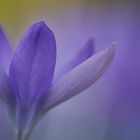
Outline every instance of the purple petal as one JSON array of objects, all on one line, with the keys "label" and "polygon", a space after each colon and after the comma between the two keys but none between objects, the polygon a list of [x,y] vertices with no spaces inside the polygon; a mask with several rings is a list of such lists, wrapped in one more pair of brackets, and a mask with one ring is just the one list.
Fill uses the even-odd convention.
[{"label": "purple petal", "polygon": [[10,64],[12,57],[13,53],[12,55],[12,50],[11,49],[8,41],[4,32],[2,28],[0,26],[0,62],[3,66],[6,72],[8,73]]},{"label": "purple petal", "polygon": [[[65,75],[58,81],[52,86],[48,92],[48,96],[46,96],[45,107],[45,109],[46,111],[59,104],[71,98],[76,95],[90,86],[94,83],[103,75],[110,65],[114,57],[115,52],[115,48],[114,44],[111,48],[107,49],[104,51],[102,51],[95,55],[90,58]],[[45,98],[44,99],[45,101]]]},{"label": "purple petal", "polygon": [[10,78],[15,89],[16,93],[20,100],[21,100],[25,103],[27,101],[31,102],[31,101],[36,99],[42,95],[43,93],[47,91],[51,84],[53,77],[56,60],[56,45],[54,36],[52,32],[46,25],[44,22],[39,22],[39,23],[32,25],[27,32],[26,32],[21,40],[11,63],[10,70]]},{"label": "purple petal", "polygon": [[65,74],[70,71],[77,66],[83,62],[94,54],[94,41],[91,37],[86,43],[84,47],[79,50],[79,51],[71,61],[65,65],[65,66],[62,70],[60,74],[58,75],[57,79],[59,79]]},{"label": "purple petal", "polygon": [[10,116],[11,117],[13,117],[10,119],[15,119],[15,115],[16,103],[16,97],[14,93],[13,88],[9,79],[9,78],[3,68],[1,64],[0,66],[0,98],[1,102],[5,105]]}]

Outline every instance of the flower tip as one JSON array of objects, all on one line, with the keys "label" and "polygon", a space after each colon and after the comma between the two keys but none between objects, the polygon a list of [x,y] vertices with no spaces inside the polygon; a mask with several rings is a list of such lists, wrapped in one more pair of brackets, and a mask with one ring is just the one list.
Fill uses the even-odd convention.
[{"label": "flower tip", "polygon": [[35,29],[35,31],[44,32],[44,31],[47,32],[52,33],[51,29],[50,29],[44,21],[40,21],[36,23],[31,26],[31,29]]},{"label": "flower tip", "polygon": [[91,44],[89,45],[93,47],[94,45],[94,39],[92,37],[88,39],[87,42],[89,44]]},{"label": "flower tip", "polygon": [[86,44],[85,47],[89,49],[87,50],[90,50],[91,54],[93,54],[95,49],[94,40],[92,37],[88,39]]},{"label": "flower tip", "polygon": [[40,21],[35,24],[37,24],[43,26],[45,25],[46,27],[46,25],[44,21]]},{"label": "flower tip", "polygon": [[110,54],[114,54],[116,50],[117,44],[116,42],[113,42],[111,46],[105,50]]},{"label": "flower tip", "polygon": [[117,47],[117,42],[113,42],[111,46],[111,47],[115,52]]},{"label": "flower tip", "polygon": [[104,52],[108,57],[110,60],[111,63],[115,55],[116,51],[116,42],[113,43],[112,43],[111,47],[107,48],[105,52],[104,50]]},{"label": "flower tip", "polygon": [[109,50],[114,53],[115,53],[117,47],[117,43],[115,42],[113,42]]},{"label": "flower tip", "polygon": [[116,49],[117,43],[118,42],[113,42],[112,45],[112,47],[115,47]]},{"label": "flower tip", "polygon": [[90,37],[87,42],[89,42],[94,43],[94,39],[91,37]]},{"label": "flower tip", "polygon": [[43,29],[44,31],[45,27],[47,29],[49,29],[45,22],[44,21],[40,21],[32,25],[32,27],[38,29],[38,30]]}]

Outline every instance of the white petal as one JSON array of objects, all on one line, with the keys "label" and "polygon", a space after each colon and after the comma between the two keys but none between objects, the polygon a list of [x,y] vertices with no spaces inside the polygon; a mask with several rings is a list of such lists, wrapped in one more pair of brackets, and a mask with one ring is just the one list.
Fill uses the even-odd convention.
[{"label": "white petal", "polygon": [[76,95],[90,86],[98,80],[104,73],[107,70],[111,63],[114,57],[116,45],[114,44],[113,43],[112,47],[100,52],[97,54],[91,57],[87,60],[66,74],[50,88],[48,95],[46,98],[44,109],[46,111],[67,100]]}]

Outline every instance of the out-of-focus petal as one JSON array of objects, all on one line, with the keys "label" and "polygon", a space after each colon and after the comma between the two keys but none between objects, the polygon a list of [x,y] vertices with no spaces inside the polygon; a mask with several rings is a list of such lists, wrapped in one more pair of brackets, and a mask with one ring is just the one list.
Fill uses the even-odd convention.
[{"label": "out-of-focus petal", "polygon": [[70,60],[65,66],[60,73],[56,79],[56,80],[59,79],[65,74],[70,71],[77,66],[83,62],[94,54],[94,41],[91,37],[86,43],[84,46],[85,47],[82,47],[79,51],[73,58],[73,59]]},{"label": "out-of-focus petal", "polygon": [[[46,95],[46,102],[44,97],[44,102],[47,103],[43,106],[45,106],[45,111],[46,111],[67,100],[76,95],[90,86],[100,78],[108,68],[110,65],[114,57],[116,47],[113,44],[113,46],[103,51],[102,51],[95,55],[91,57],[87,60],[68,73],[66,74],[50,88],[48,95],[47,97]],[[43,104],[43,101],[42,102]]]},{"label": "out-of-focus petal", "polygon": [[44,22],[40,22],[31,26],[27,32],[26,32],[21,40],[12,60],[10,68],[10,78],[15,89],[15,91],[20,101],[23,101],[24,104],[27,100],[27,102],[31,102],[35,100],[39,97],[45,92],[47,92],[47,91],[51,84],[53,77],[56,60],[56,44],[54,36],[52,32],[47,26]]},{"label": "out-of-focus petal", "polygon": [[16,94],[15,96],[14,91],[10,81],[9,78],[1,65],[0,66],[0,99],[4,106],[6,106],[6,108],[10,116],[11,117],[13,117],[10,119],[14,119],[15,122],[15,117],[16,101]]},{"label": "out-of-focus petal", "polygon": [[12,55],[12,51],[9,44],[8,39],[7,39],[5,34],[1,26],[0,28],[0,62],[3,66],[6,72],[8,73],[10,64],[12,57],[13,53]]}]

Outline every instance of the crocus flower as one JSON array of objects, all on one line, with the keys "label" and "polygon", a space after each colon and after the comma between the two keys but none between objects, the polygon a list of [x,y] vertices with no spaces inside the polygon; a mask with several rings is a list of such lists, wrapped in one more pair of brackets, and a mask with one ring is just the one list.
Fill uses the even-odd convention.
[{"label": "crocus flower", "polygon": [[8,42],[2,28],[0,30],[0,93],[0,97],[1,101],[5,107],[10,120],[14,126],[17,130],[16,140],[23,140],[28,139],[35,125],[44,114],[54,107],[60,104],[76,95],[84,90],[90,86],[100,78],[109,67],[113,59],[115,52],[115,45],[105,50],[93,55],[94,50],[93,41],[91,38],[84,47],[77,55],[69,64],[68,63],[61,73],[55,81],[53,81],[54,77],[54,72],[56,61],[56,44],[55,39],[53,33],[47,26],[44,22],[40,22],[31,26],[22,38],[14,54],[13,54],[11,50]]}]

